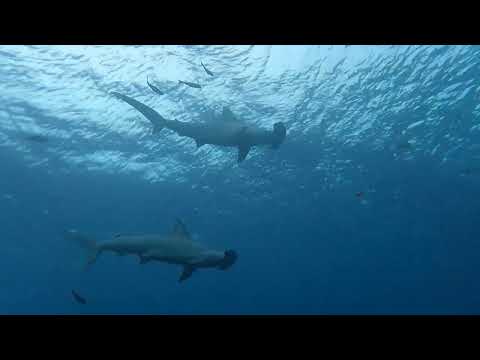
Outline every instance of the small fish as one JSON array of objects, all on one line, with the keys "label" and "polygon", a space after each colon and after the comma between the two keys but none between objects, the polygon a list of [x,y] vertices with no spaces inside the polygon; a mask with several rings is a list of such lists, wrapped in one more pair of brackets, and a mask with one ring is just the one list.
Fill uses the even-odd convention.
[{"label": "small fish", "polygon": [[359,198],[363,197],[364,193],[365,192],[360,192],[362,191],[355,193],[355,196]]},{"label": "small fish", "polygon": [[195,88],[199,88],[200,90],[201,86],[200,85],[196,83],[188,82],[180,80],[178,81],[180,84],[184,84],[190,87]]},{"label": "small fish", "polygon": [[38,134],[31,134],[33,135],[28,135],[24,138],[27,140],[40,143],[45,143],[49,141],[48,137]]},{"label": "small fish", "polygon": [[148,76],[147,78],[147,83],[148,85],[152,90],[153,91],[159,95],[164,95],[164,93],[156,87],[153,85],[149,83]]},{"label": "small fish", "polygon": [[207,74],[211,76],[215,76],[214,75],[211,71],[207,69],[203,63],[202,61],[201,64]]},{"label": "small fish", "polygon": [[72,294],[74,298],[78,303],[82,304],[86,304],[86,299],[81,296],[73,290],[72,289]]}]

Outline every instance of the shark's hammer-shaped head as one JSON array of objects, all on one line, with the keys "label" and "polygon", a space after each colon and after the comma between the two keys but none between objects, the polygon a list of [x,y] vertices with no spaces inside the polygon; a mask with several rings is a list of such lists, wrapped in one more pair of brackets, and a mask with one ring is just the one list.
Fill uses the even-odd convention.
[{"label": "shark's hammer-shaped head", "polygon": [[226,270],[232,266],[237,260],[238,259],[238,255],[236,251],[234,250],[226,250],[224,253],[224,257],[220,263],[218,267],[218,268],[222,270]]}]

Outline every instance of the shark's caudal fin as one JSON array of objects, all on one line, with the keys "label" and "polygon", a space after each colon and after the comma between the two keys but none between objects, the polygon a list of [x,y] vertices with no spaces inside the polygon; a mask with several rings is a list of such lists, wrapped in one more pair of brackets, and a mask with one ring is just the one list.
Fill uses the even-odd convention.
[{"label": "shark's caudal fin", "polygon": [[64,232],[64,237],[69,240],[77,242],[80,246],[86,250],[87,254],[87,266],[94,263],[98,257],[99,251],[96,242],[92,239],[86,236],[75,231],[70,230]]},{"label": "shark's caudal fin", "polygon": [[152,123],[153,127],[153,133],[155,134],[161,131],[166,125],[166,120],[157,112],[153,109],[146,105],[132,98],[117,92],[112,92],[112,95],[124,101],[133,107],[141,113]]}]

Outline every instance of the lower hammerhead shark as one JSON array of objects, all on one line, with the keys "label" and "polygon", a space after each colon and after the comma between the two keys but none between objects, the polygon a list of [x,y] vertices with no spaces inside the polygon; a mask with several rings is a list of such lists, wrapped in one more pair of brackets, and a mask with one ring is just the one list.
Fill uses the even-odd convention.
[{"label": "lower hammerhead shark", "polygon": [[119,234],[108,240],[97,242],[92,238],[76,231],[65,231],[64,236],[68,239],[75,241],[87,251],[87,265],[94,264],[101,253],[108,252],[113,252],[120,256],[127,255],[134,255],[139,257],[140,264],[143,264],[154,261],[181,266],[183,269],[179,281],[183,281],[189,278],[195,270],[200,269],[213,268],[223,270],[227,270],[237,261],[238,255],[236,251],[231,249],[221,250],[212,249],[193,241],[184,223],[178,218],[172,231],[165,234],[139,234],[135,235]]}]

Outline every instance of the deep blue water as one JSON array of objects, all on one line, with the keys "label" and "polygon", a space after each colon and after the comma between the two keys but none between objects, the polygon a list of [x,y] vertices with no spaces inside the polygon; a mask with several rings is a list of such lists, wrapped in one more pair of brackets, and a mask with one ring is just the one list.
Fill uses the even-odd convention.
[{"label": "deep blue water", "polygon": [[[480,313],[480,230],[480,120],[480,46],[0,46],[0,219],[2,260],[0,314],[476,314]],[[183,219],[195,240],[217,249],[235,248],[240,258],[229,271],[201,270],[183,283],[177,283],[180,268],[160,263],[138,264],[137,258],[103,254],[88,271],[84,271],[84,251],[61,235],[65,229],[77,229],[102,241],[117,233],[169,233],[177,216]],[[280,120],[288,126],[287,140],[276,150],[261,148],[253,150],[242,164],[236,164],[237,151],[207,145],[197,150],[193,141],[166,130],[152,136],[150,124],[135,110],[109,95],[112,90],[124,93],[150,105],[167,118],[195,122],[206,110],[229,106],[237,116],[267,129]],[[167,94],[159,97],[146,86],[146,76]],[[178,79],[202,83],[202,90],[177,85]],[[29,134],[42,134],[50,139],[46,144],[25,139]],[[70,295],[73,288],[88,300],[86,305],[77,304]],[[210,78],[202,69],[200,60],[216,75]]]}]

